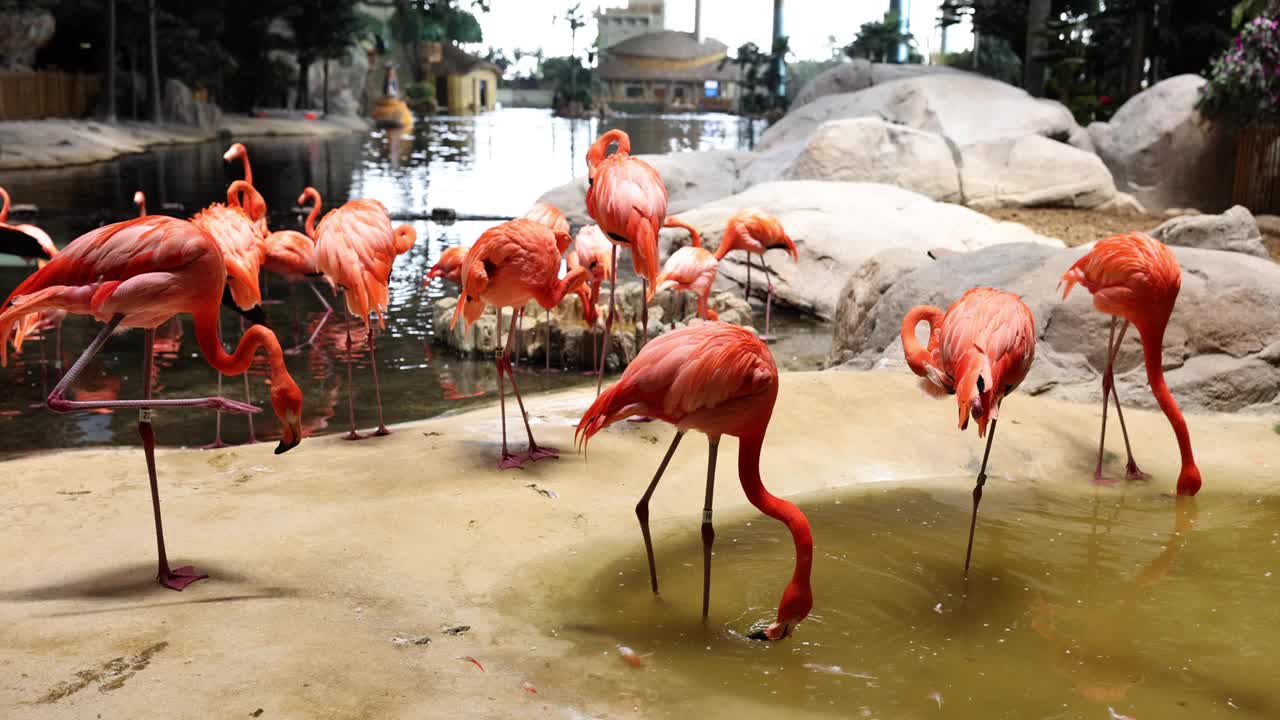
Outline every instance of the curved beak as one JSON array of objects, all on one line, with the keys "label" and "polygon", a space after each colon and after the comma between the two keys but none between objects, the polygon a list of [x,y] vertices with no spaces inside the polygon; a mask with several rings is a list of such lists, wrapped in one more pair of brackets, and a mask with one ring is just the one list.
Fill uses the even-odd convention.
[{"label": "curved beak", "polygon": [[274,452],[277,455],[282,454],[295,447],[300,443],[301,437],[300,419],[295,419],[284,426],[282,437]]},{"label": "curved beak", "polygon": [[755,632],[749,636],[749,639],[767,641],[777,641],[785,638],[790,635],[791,628],[791,624],[781,624],[775,621],[763,630]]}]

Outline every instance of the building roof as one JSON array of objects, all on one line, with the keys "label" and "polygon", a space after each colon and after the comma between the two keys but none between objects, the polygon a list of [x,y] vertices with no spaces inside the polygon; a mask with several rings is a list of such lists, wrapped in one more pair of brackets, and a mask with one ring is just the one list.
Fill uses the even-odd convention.
[{"label": "building roof", "polygon": [[664,30],[635,36],[610,47],[607,52],[612,56],[622,56],[640,58],[654,58],[678,60],[690,60],[714,57],[719,60],[727,51],[727,45],[707,37],[700,43],[696,41],[693,34],[679,31]]},{"label": "building roof", "polygon": [[433,64],[432,71],[450,75],[464,75],[475,70],[490,70],[498,75],[502,74],[498,66],[484,59],[466,52],[453,43],[444,43],[442,49],[442,58],[440,62]]},{"label": "building roof", "polygon": [[722,68],[720,59],[713,59],[705,63],[699,63],[676,67],[668,67],[646,64],[633,64],[617,59],[607,59],[598,64],[597,73],[603,80],[636,81],[652,80],[695,81],[716,80],[722,82],[729,82],[738,80],[738,68],[730,62],[725,62]]}]

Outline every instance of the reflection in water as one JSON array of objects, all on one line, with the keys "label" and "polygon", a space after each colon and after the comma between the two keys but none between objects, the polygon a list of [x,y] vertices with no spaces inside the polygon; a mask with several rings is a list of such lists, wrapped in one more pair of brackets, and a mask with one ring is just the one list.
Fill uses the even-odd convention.
[{"label": "reflection in water", "polygon": [[[449,208],[464,216],[518,216],[544,191],[586,171],[582,155],[595,135],[609,127],[623,127],[631,136],[636,153],[744,147],[762,127],[728,115],[626,116],[605,121],[557,119],[545,111],[515,109],[467,117],[435,116],[417,124],[411,133],[380,130],[331,138],[264,138],[244,141],[254,163],[256,186],[269,204],[271,229],[301,229],[304,217],[292,209],[303,187],[314,185],[333,208],[353,197],[376,197],[395,215],[427,216],[432,208]],[[135,190],[145,190],[152,210],[183,217],[225,197],[225,187],[241,173],[240,165],[223,162],[226,141],[167,147],[88,166],[55,170],[5,172],[6,189],[41,206],[40,222],[60,246],[95,227],[137,215],[131,201]],[[431,354],[433,301],[454,290],[437,279],[423,286],[422,277],[445,248],[469,243],[493,222],[462,221],[449,225],[415,221],[419,242],[393,266],[387,327],[375,340],[387,423],[429,417],[496,390],[489,362]],[[0,452],[94,443],[137,444],[133,418],[100,414],[91,433],[39,408],[62,367],[50,347],[42,363],[39,350],[53,341],[44,332],[0,374]],[[331,432],[335,400],[346,401],[345,328],[337,317],[321,325],[324,308],[317,296],[267,276],[267,320],[286,346],[299,346],[319,328],[316,342],[286,359],[305,396],[303,427],[310,432]],[[157,338],[157,372],[167,397],[212,395],[216,382],[193,340],[177,331]],[[141,338],[137,332],[111,338],[90,370],[114,377],[121,395],[136,396],[140,390]],[[158,427],[160,444],[202,445],[210,440],[212,418],[198,410],[173,410]],[[519,367],[521,389],[532,392],[586,383],[578,373],[547,373]],[[353,333],[354,391],[363,398],[373,394],[364,332]],[[72,316],[64,323],[65,348],[84,348],[100,327],[89,318]],[[0,291],[6,294],[30,271],[0,259]],[[252,395],[266,405],[266,362],[259,359],[251,370]],[[255,430],[262,439],[278,434],[272,412],[255,417]],[[229,443],[244,441],[247,422],[229,418],[223,433]],[[357,425],[373,425],[375,408],[357,408]],[[225,385],[231,398],[243,393],[238,379]],[[230,321],[223,338],[239,336]]]}]

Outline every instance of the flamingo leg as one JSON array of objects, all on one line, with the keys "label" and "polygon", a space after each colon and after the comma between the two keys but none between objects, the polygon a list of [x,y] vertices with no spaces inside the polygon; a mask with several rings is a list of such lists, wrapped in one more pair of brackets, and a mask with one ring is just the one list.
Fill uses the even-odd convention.
[{"label": "flamingo leg", "polygon": [[313,345],[316,339],[333,312],[331,305],[326,301],[324,297],[311,281],[307,281],[307,284],[315,295],[320,301],[325,309],[325,311],[315,329],[306,342],[291,350],[291,353],[295,353],[301,350],[301,348]]},{"label": "flamingo leg", "polygon": [[750,298],[751,280],[751,271],[752,267],[751,254],[747,252],[747,261],[746,284],[743,298],[749,302]]},{"label": "flamingo leg", "polygon": [[640,298],[641,306],[641,340],[640,347],[642,348],[647,342],[648,314],[647,287],[647,279],[641,278],[642,290]]},{"label": "flamingo leg", "polygon": [[386,428],[383,417],[383,412],[380,393],[380,388],[376,356],[376,343],[373,325],[370,323],[368,327],[367,334],[370,351],[371,366],[374,380],[375,394],[378,411],[378,428],[373,434],[377,436],[382,436],[389,435],[390,431]]},{"label": "flamingo leg", "polygon": [[[226,447],[226,443],[221,439],[222,416],[222,412],[215,412],[215,437],[212,443],[204,446],[204,449],[216,449]],[[221,397],[223,389],[223,375],[219,372],[215,371],[217,375],[217,387],[216,394]]]},{"label": "flamingo leg", "polygon": [[711,575],[711,560],[712,546],[715,535],[712,523],[712,506],[716,463],[719,441],[718,437],[709,436],[709,448],[706,490],[702,516],[701,533],[703,546],[704,566],[704,582],[702,602],[702,616],[705,620],[709,613],[709,598]]},{"label": "flamingo leg", "polygon": [[[502,432],[502,446],[501,457],[498,464],[500,470],[522,468],[523,461],[509,452],[507,441],[505,411],[505,393],[503,375],[510,367],[506,354],[510,347],[514,333],[515,312],[513,308],[512,325],[506,346],[495,350],[495,361],[500,401],[500,408]],[[495,334],[497,338],[501,338],[502,307],[498,307]]]},{"label": "flamingo leg", "polygon": [[62,343],[62,322],[58,322],[55,331],[55,359],[54,363],[55,371],[60,374],[62,369],[63,358]]},{"label": "flamingo leg", "polygon": [[[535,461],[547,458],[559,458],[559,452],[556,448],[539,446],[534,439],[528,420],[527,412],[524,407],[513,370],[510,363],[506,363],[505,368],[520,410],[521,417],[525,425],[529,444],[529,448],[525,457],[529,460]],[[515,331],[514,318],[511,334],[514,335]],[[510,346],[510,337],[507,345]]]},{"label": "flamingo leg", "polygon": [[352,317],[349,309],[345,309],[346,327],[347,382],[350,431],[343,439],[352,440],[357,440],[362,438],[356,431],[353,394],[352,345],[351,331]]},{"label": "flamingo leg", "polygon": [[549,372],[551,368],[550,357],[551,333],[551,321],[549,309],[544,309],[546,321],[545,330],[544,348],[545,364],[545,370]]},{"label": "flamingo leg", "polygon": [[297,298],[296,283],[291,282],[288,284],[290,299],[289,304],[291,305],[294,323],[294,338],[295,348],[301,347],[300,332],[300,315],[299,304]]},{"label": "flamingo leg", "polygon": [[[208,574],[198,573],[192,566],[187,566],[171,569],[167,558],[164,539],[155,458],[155,437],[152,425],[151,407],[140,408],[138,429],[142,442],[149,478],[158,554],[158,569],[157,580],[163,586],[171,590],[180,591],[196,581],[207,578]],[[146,329],[144,338],[143,401],[151,400],[154,354],[154,329]]]},{"label": "flamingo leg", "polygon": [[[246,404],[253,405],[252,401],[249,378],[250,372],[248,368],[242,375],[245,394],[245,400]],[[257,442],[255,434],[253,419],[253,414],[247,415],[248,425],[248,440],[247,444],[253,444]],[[241,333],[243,337],[246,328],[244,318],[240,319]]]},{"label": "flamingo leg", "polygon": [[1121,427],[1127,456],[1126,479],[1131,480],[1148,480],[1151,476],[1143,471],[1137,466],[1132,453],[1131,445],[1113,376],[1115,358],[1118,354],[1122,342],[1130,324],[1126,319],[1122,326],[1114,347],[1109,364],[1111,371],[1108,376],[1111,394],[1115,402],[1118,417]]},{"label": "flamingo leg", "polygon": [[996,428],[997,419],[993,418],[990,423],[987,441],[982,463],[973,492],[973,504],[969,534],[964,567],[964,574],[966,578],[969,570],[978,509],[982,496],[982,491],[987,478],[986,469]]},{"label": "flamingo leg", "polygon": [[656,567],[649,525],[649,503],[650,499],[684,435],[684,431],[677,431],[670,446],[661,462],[653,479],[637,504],[635,510],[641,529],[646,551],[651,582],[652,592],[658,595],[658,583],[656,573]]},{"label": "flamingo leg", "polygon": [[767,288],[765,322],[764,334],[761,338],[767,342],[773,338],[770,332],[771,316],[771,304],[773,292],[773,287],[771,277],[771,273],[768,267],[765,259],[762,255],[762,266],[766,274]]},{"label": "flamingo leg", "polygon": [[611,263],[612,271],[610,279],[610,296],[609,309],[606,319],[604,336],[602,340],[602,351],[597,376],[597,396],[601,393],[603,369],[607,363],[611,330],[615,315],[616,274],[617,270],[617,244],[612,244]]},{"label": "flamingo leg", "polygon": [[72,365],[46,398],[46,405],[55,412],[63,413],[90,409],[130,409],[168,407],[200,407],[224,412],[245,413],[258,413],[261,408],[220,397],[207,397],[159,400],[153,399],[127,400],[76,401],[66,399],[65,395],[68,388],[78,377],[94,356],[99,352],[124,315],[116,315],[109,321],[101,332]]}]

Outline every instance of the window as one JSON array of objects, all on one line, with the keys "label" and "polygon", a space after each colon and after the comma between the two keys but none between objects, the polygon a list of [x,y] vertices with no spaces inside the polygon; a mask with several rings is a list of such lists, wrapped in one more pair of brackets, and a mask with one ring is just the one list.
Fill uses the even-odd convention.
[{"label": "window", "polygon": [[708,80],[704,82],[704,96],[711,98],[719,97],[720,93],[719,82],[714,80]]},{"label": "window", "polygon": [[683,100],[686,94],[684,86],[678,86],[674,88],[674,96],[676,99]]},{"label": "window", "polygon": [[626,87],[626,98],[639,98],[644,97],[645,92],[643,86],[633,85]]}]

